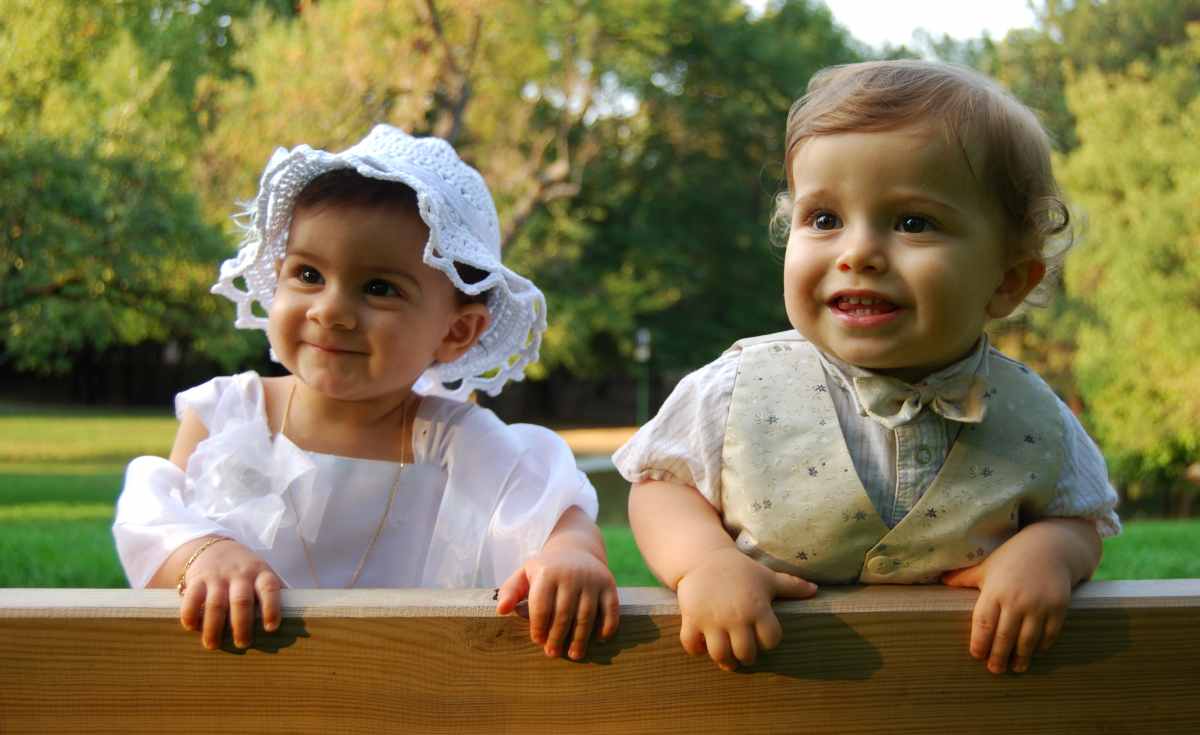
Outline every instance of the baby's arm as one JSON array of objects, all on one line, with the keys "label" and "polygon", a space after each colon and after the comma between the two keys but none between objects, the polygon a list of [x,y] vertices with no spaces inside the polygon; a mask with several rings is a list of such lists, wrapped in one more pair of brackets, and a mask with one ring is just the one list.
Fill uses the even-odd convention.
[{"label": "baby's arm", "polygon": [[776,596],[804,598],[816,593],[816,585],[791,575],[775,572],[741,553],[723,526],[715,509],[694,487],[662,481],[634,484],[629,499],[630,524],[642,554],[651,570],[671,589],[677,592],[682,618],[680,637],[684,649],[691,655],[708,654],[722,669],[733,670],[740,664],[753,665],[759,649],[770,650],[782,640],[782,629],[770,605]]},{"label": "baby's arm", "polygon": [[608,567],[603,539],[598,528],[584,511],[573,505],[564,512],[539,553],[530,558],[506,580],[499,590],[497,611],[500,615],[514,612],[518,603],[528,595],[529,602],[530,638],[543,647],[546,655],[556,657],[562,654],[564,638],[571,634],[567,655],[575,661],[584,657],[593,628],[597,626],[599,639],[604,640],[616,633],[619,617],[618,595],[615,581]]},{"label": "baby's arm", "polygon": [[[244,649],[252,644],[255,619],[255,600],[261,603],[264,630],[275,631],[280,623],[280,580],[267,563],[246,547],[231,539],[205,546],[215,536],[205,536],[185,543],[171,553],[149,582],[149,587],[176,587],[180,576],[185,573],[180,616],[182,625],[189,630],[202,629],[202,645],[211,650],[219,647],[225,628],[227,610],[235,645]],[[208,434],[207,428],[193,410],[184,411],[169,461],[186,471],[187,462],[196,447]],[[198,550],[199,554],[188,567],[187,563]]]},{"label": "baby's arm", "polygon": [[977,659],[987,659],[988,671],[1003,674],[1011,661],[1013,672],[1026,672],[1033,653],[1045,651],[1054,643],[1062,628],[1073,587],[1091,576],[1101,560],[1101,540],[1092,521],[1080,518],[1047,518],[1027,525],[978,565],[950,572],[942,577],[946,585],[980,588],[980,595],[973,611],[969,651]]}]

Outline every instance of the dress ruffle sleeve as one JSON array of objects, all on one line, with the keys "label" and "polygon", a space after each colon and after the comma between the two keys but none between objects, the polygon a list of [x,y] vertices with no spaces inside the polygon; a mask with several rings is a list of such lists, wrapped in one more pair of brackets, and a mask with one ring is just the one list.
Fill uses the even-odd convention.
[{"label": "dress ruffle sleeve", "polygon": [[197,444],[183,472],[162,458],[142,457],[131,462],[118,505],[114,531],[121,560],[134,587],[144,585],[174,548],[194,538],[212,533],[230,536],[253,550],[270,549],[280,528],[297,525],[297,515],[304,520],[299,531],[307,541],[315,541],[331,488],[315,486],[316,467],[307,455],[284,436],[273,439],[267,423],[261,381],[257,374],[250,372],[216,379],[178,394],[175,405],[178,417],[191,410],[208,429],[208,437]]},{"label": "dress ruffle sleeve", "polygon": [[185,482],[184,472],[165,458],[144,455],[133,460],[127,467],[123,489],[117,503],[113,532],[119,559],[132,588],[144,588],[173,551],[187,542],[206,535],[230,535],[229,531],[213,521],[188,509],[182,499]]},{"label": "dress ruffle sleeve", "polygon": [[427,586],[454,587],[496,586],[540,550],[562,514],[571,507],[579,507],[594,520],[599,506],[595,491],[585,475],[579,471],[569,448],[561,438],[544,427],[523,424],[505,425],[490,411],[471,405],[430,397],[424,399],[431,415],[419,426],[416,446],[433,457],[440,457],[448,479],[430,546],[424,577]]},{"label": "dress ruffle sleeve", "polygon": [[722,453],[731,398],[738,371],[740,351],[729,351],[713,362],[686,376],[672,391],[655,417],[645,425],[613,455],[614,464],[624,479],[632,483],[662,480],[696,487],[719,512],[721,492],[720,482]]}]

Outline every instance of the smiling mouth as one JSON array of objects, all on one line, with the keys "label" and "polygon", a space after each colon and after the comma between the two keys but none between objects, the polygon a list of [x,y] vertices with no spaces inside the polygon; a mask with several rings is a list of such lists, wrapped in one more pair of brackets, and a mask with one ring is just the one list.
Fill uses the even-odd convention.
[{"label": "smiling mouth", "polygon": [[837,296],[828,302],[829,306],[836,311],[849,316],[873,316],[891,313],[899,309],[897,305],[885,299],[877,297],[855,296]]},{"label": "smiling mouth", "polygon": [[365,354],[358,351],[336,347],[337,346],[324,345],[312,342],[305,342],[307,345],[320,352],[335,354]]}]

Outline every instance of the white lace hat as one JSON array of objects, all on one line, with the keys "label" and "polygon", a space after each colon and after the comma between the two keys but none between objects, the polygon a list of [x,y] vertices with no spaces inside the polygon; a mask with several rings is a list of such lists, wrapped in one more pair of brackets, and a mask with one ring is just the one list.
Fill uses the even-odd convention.
[{"label": "white lace hat", "polygon": [[[533,283],[501,264],[499,221],[492,198],[480,174],[460,159],[449,143],[434,137],[417,138],[389,125],[377,125],[362,141],[337,154],[301,145],[289,150],[279,147],[272,156],[262,176],[258,196],[244,211],[246,236],[236,256],[224,262],[212,291],[233,300],[237,308],[235,327],[267,330],[267,318],[255,315],[251,305],[257,301],[264,311],[269,310],[277,283],[276,265],[284,258],[295,199],[308,183],[321,174],[338,169],[353,169],[365,177],[403,183],[416,191],[419,214],[430,230],[423,257],[425,263],[444,272],[458,290],[473,296],[485,291],[491,323],[475,345],[456,361],[432,365],[422,377],[424,385],[463,382],[459,391],[478,389],[496,396],[508,380],[522,380],[526,365],[536,361],[546,323],[545,297]],[[458,262],[488,273],[482,281],[466,284],[454,266]]]}]

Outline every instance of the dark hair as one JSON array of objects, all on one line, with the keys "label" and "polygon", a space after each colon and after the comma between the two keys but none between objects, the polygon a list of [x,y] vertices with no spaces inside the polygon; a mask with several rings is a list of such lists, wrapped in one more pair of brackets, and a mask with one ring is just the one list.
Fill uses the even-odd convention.
[{"label": "dark hair", "polygon": [[[311,180],[294,199],[293,213],[302,210],[311,210],[327,206],[383,208],[394,207],[421,219],[416,191],[402,182],[367,177],[350,168],[343,168],[324,173]],[[484,280],[489,274],[485,271],[464,263],[455,262],[454,266],[464,283],[472,284]],[[487,291],[471,296],[455,289],[460,304],[477,303],[487,304]]]}]

